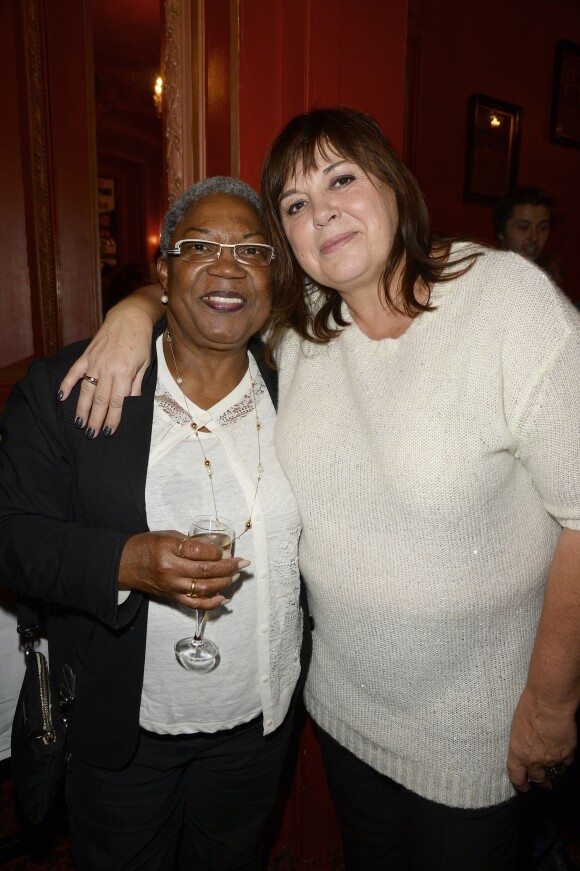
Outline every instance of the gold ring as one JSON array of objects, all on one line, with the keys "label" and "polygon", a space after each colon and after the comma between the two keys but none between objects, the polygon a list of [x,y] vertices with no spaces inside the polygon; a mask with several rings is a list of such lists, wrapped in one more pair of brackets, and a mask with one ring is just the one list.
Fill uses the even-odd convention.
[{"label": "gold ring", "polygon": [[188,597],[193,598],[195,595],[195,590],[196,580],[198,579],[193,578],[190,592],[186,594]]},{"label": "gold ring", "polygon": [[180,557],[183,557],[183,545],[186,540],[187,540],[188,536],[185,536],[181,541],[178,549],[178,553]]},{"label": "gold ring", "polygon": [[86,373],[83,376],[83,380],[85,380],[94,386],[97,386],[99,381],[97,378],[90,376]]}]

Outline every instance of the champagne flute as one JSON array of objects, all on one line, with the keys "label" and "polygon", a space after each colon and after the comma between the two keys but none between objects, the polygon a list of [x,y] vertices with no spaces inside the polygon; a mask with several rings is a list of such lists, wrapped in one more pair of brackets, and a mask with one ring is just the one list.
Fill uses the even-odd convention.
[{"label": "champagne flute", "polygon": [[[176,658],[185,669],[206,672],[212,670],[219,663],[219,650],[213,642],[204,638],[204,632],[206,620],[206,611],[195,609],[195,628],[193,636],[181,639],[175,645]],[[202,542],[220,546],[227,556],[231,556],[232,545],[235,536],[232,524],[227,518],[209,515],[202,515],[194,518],[191,522],[188,535]]]}]

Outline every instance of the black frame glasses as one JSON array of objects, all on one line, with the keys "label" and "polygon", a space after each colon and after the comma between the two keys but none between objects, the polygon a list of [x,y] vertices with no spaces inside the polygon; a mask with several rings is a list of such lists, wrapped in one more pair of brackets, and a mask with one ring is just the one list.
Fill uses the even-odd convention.
[{"label": "black frame glasses", "polygon": [[223,247],[231,249],[234,259],[238,262],[246,266],[268,267],[275,258],[275,253],[273,247],[267,244],[250,242],[233,244],[222,243],[201,239],[182,239],[175,243],[174,247],[165,251],[166,255],[177,256],[184,262],[193,263],[209,262],[217,260],[221,257]]}]

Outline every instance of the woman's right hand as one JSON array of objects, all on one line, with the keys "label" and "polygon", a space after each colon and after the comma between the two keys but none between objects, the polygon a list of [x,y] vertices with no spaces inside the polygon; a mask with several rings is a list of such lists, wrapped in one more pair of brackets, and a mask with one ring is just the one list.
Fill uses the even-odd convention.
[{"label": "woman's right hand", "polygon": [[[119,569],[118,583],[121,590],[137,590],[148,595],[172,599],[187,607],[210,611],[229,601],[225,594],[240,570],[250,565],[249,561],[235,557],[226,557],[219,547],[190,538],[174,530],[143,533],[131,537],[126,543],[122,553]],[[190,597],[192,583],[195,578],[195,597]]]},{"label": "woman's right hand", "polygon": [[104,322],[87,348],[69,370],[59,387],[59,399],[66,399],[74,386],[86,374],[99,382],[95,385],[83,379],[75,416],[82,418],[83,426],[93,429],[96,435],[103,431],[105,435],[111,435],[119,425],[124,397],[140,395],[143,377],[151,359],[151,340],[154,323],[162,315],[162,307],[159,299],[161,291],[159,285],[140,289],[130,297],[122,301],[108,312]]}]

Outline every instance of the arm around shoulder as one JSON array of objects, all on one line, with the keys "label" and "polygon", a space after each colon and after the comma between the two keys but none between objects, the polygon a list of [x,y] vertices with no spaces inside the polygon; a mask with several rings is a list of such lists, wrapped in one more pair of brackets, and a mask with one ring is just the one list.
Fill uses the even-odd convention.
[{"label": "arm around shoulder", "polygon": [[119,425],[123,401],[126,396],[140,395],[143,376],[151,361],[151,339],[154,325],[162,317],[164,309],[161,299],[161,286],[149,285],[139,289],[111,309],[107,314],[104,322],[84,352],[69,369],[59,386],[59,395],[63,400],[67,398],[75,384],[87,373],[97,384],[82,380],[76,415],[97,434],[112,435]]}]

